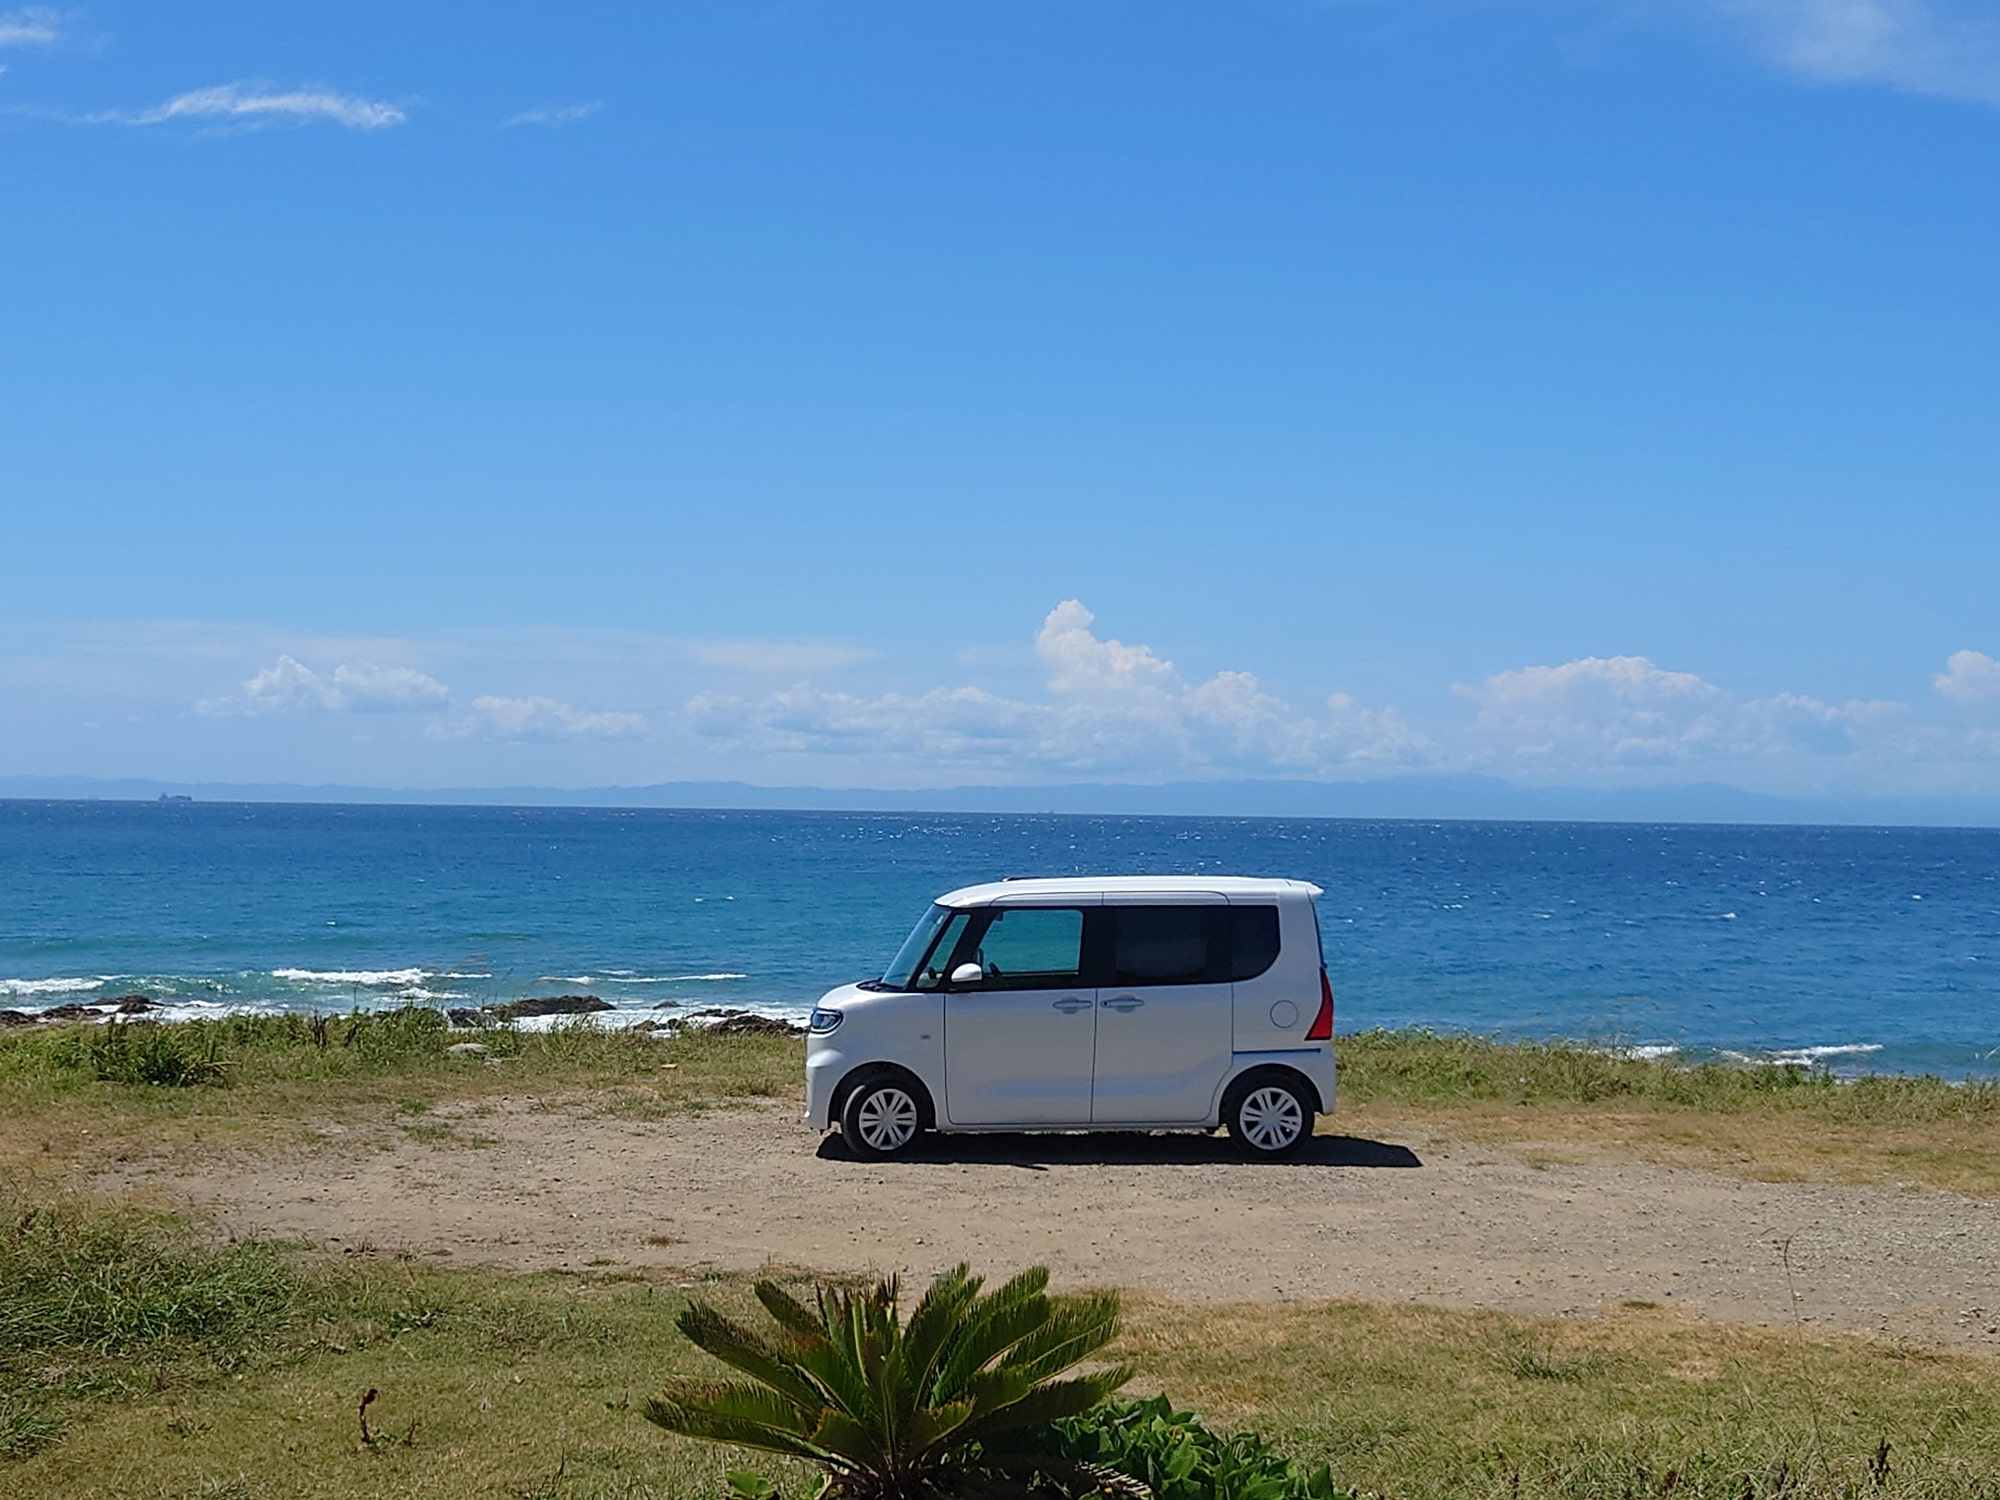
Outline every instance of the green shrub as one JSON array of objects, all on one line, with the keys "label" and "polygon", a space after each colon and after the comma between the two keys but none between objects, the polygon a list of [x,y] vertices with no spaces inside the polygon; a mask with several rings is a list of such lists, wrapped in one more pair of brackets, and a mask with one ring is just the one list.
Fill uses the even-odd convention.
[{"label": "green shrub", "polygon": [[[777,1326],[769,1335],[739,1325],[704,1303],[691,1303],[677,1321],[687,1339],[749,1379],[722,1382],[678,1380],[643,1408],[648,1421],[677,1434],[777,1453],[821,1466],[828,1476],[820,1494],[857,1500],[947,1500],[961,1496],[1023,1495],[1039,1479],[1065,1490],[1101,1488],[1116,1477],[1049,1453],[1016,1453],[1022,1433],[1097,1407],[1130,1377],[1126,1366],[1068,1375],[1118,1334],[1119,1300],[1114,1293],[1051,1298],[1046,1267],[1032,1267],[989,1294],[963,1264],[937,1278],[905,1323],[898,1315],[899,1285],[894,1277],[863,1293],[822,1285],[809,1307],[771,1281],[758,1282],[755,1293]],[[752,1474],[731,1477],[743,1495],[775,1500],[774,1486]]]},{"label": "green shrub", "polygon": [[1276,1452],[1254,1433],[1218,1434],[1207,1429],[1190,1413],[1175,1411],[1165,1396],[1106,1405],[1038,1431],[1030,1441],[1070,1461],[1113,1471],[1145,1485],[1156,1500],[1352,1500],[1356,1492],[1337,1484],[1327,1466],[1309,1471]]}]

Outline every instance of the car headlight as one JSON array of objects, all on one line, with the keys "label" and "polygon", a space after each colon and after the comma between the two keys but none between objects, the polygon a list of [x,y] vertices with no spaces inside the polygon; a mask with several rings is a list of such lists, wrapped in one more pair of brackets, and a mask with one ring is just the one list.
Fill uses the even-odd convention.
[{"label": "car headlight", "polygon": [[816,1007],[811,1013],[809,1020],[809,1033],[816,1035],[829,1034],[838,1028],[844,1018],[844,1013],[840,1010],[820,1008]]}]

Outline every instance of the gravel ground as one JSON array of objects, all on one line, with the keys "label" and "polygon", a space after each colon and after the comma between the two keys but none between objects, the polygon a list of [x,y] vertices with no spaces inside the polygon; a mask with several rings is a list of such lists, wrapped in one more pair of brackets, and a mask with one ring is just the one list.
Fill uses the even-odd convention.
[{"label": "gravel ground", "polygon": [[1546,1164],[1547,1152],[1321,1136],[1305,1160],[1285,1165],[1237,1163],[1224,1139],[1181,1136],[978,1136],[936,1141],[921,1160],[891,1165],[854,1161],[801,1127],[793,1108],[741,1108],[641,1123],[526,1101],[455,1120],[448,1109],[424,1117],[427,1135],[452,1125],[460,1139],[420,1141],[404,1130],[327,1130],[321,1145],[295,1154],[134,1160],[105,1173],[99,1185],[209,1210],[234,1232],[302,1239],[336,1252],[408,1254],[517,1270],[626,1266],[928,1273],[962,1259],[997,1272],[1046,1261],[1064,1286],[1104,1284],[1202,1302],[1351,1298],[1589,1317],[1630,1302],[1656,1303],[1698,1318],[1867,1334],[2000,1353],[2000,1205],[1925,1190],[1760,1183],[1630,1161]]}]

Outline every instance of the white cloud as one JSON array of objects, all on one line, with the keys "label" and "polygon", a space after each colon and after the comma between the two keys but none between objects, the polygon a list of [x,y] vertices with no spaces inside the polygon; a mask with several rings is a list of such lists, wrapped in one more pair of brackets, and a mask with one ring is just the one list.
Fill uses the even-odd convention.
[{"label": "white cloud", "polygon": [[1026,773],[1133,777],[1318,776],[1406,764],[1425,758],[1429,746],[1391,710],[1366,710],[1337,694],[1322,714],[1303,713],[1268,693],[1249,673],[1227,672],[1193,684],[1150,648],[1096,635],[1093,616],[1080,602],[1068,599],[1048,613],[1035,639],[1035,652],[1048,674],[1048,700],[1022,702],[969,686],[870,696],[827,692],[806,683],[759,699],[706,693],[688,704],[688,722],[699,733],[764,753],[863,757],[930,780],[973,774],[1016,780]]},{"label": "white cloud", "polygon": [[32,6],[0,13],[0,48],[11,48],[54,45],[61,37],[61,15],[48,7]]},{"label": "white cloud", "polygon": [[503,121],[503,127],[531,125],[556,128],[579,122],[599,112],[603,106],[600,100],[574,104],[537,106],[520,112]]},{"label": "white cloud", "polygon": [[690,647],[692,657],[702,665],[743,672],[794,674],[844,669],[869,659],[872,653],[850,647],[803,643],[729,642],[707,642]]},{"label": "white cloud", "polygon": [[370,664],[351,666],[342,664],[336,667],[332,679],[333,694],[340,708],[353,711],[374,712],[436,707],[447,701],[450,694],[443,684],[422,672],[407,667],[381,667]]},{"label": "white cloud", "polygon": [[1580,761],[1651,762],[1680,758],[1690,741],[1703,738],[1710,724],[1707,714],[1721,692],[1697,675],[1660,669],[1644,656],[1586,657],[1554,666],[1533,666],[1501,672],[1476,685],[1456,684],[1452,691],[1478,705],[1477,737],[1520,758],[1573,765]]},{"label": "white cloud", "polygon": [[371,713],[419,710],[442,706],[450,696],[444,684],[413,668],[380,666],[370,663],[336,665],[330,674],[317,672],[289,654],[281,654],[276,663],[245,680],[241,697],[205,700],[196,707],[205,714],[251,714],[300,709]]},{"label": "white cloud", "polygon": [[1933,677],[1932,686],[1937,695],[1956,701],[2000,701],[2000,660],[1974,650],[1961,650],[1948,657],[1945,671]]},{"label": "white cloud", "polygon": [[91,123],[154,125],[185,120],[226,121],[255,128],[267,124],[324,122],[366,131],[398,126],[407,120],[407,112],[399,105],[315,87],[284,89],[255,83],[235,82],[183,93],[152,109],[134,112],[119,112],[84,117]]},{"label": "white cloud", "polygon": [[458,732],[480,732],[495,738],[514,740],[540,740],[570,738],[621,738],[645,733],[645,718],[638,714],[581,711],[564,702],[543,696],[519,698],[484,696],[472,700],[472,717]]},{"label": "white cloud", "polygon": [[1170,692],[1179,679],[1174,667],[1143,645],[1129,647],[1114,639],[1101,639],[1091,631],[1095,616],[1076,599],[1060,602],[1045,619],[1035,641],[1036,655],[1051,669],[1050,690],[1058,695],[1087,699],[1105,695],[1136,697]]},{"label": "white cloud", "polygon": [[1587,657],[1552,666],[1534,666],[1498,673],[1475,685],[1457,684],[1452,691],[1478,706],[1477,720],[1457,748],[1466,765],[1506,764],[1532,775],[1598,775],[1636,770],[1642,774],[1705,772],[1711,774],[1786,757],[1845,757],[1880,747],[1899,732],[1908,710],[1902,704],[1862,701],[1832,705],[1804,695],[1783,693],[1764,698],[1736,698],[1696,674],[1660,668],[1644,656]]},{"label": "white cloud", "polygon": [[1968,0],[1709,0],[1714,8],[1745,31],[1760,53],[1786,70],[1820,82],[1884,85],[1916,93],[2000,106],[2000,22],[1986,5],[1976,9]]}]

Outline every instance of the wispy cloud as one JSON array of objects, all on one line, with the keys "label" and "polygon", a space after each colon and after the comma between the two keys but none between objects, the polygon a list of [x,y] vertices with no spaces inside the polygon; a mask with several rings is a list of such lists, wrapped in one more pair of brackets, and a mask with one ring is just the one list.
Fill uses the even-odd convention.
[{"label": "wispy cloud", "polygon": [[603,106],[600,100],[580,103],[536,106],[519,112],[503,122],[503,127],[526,126],[539,126],[557,128],[579,122],[599,112]]},{"label": "wispy cloud", "polygon": [[54,45],[62,36],[62,16],[56,11],[47,7],[33,6],[0,13],[0,48],[16,48]]},{"label": "wispy cloud", "polygon": [[149,110],[117,111],[79,117],[87,123],[151,126],[183,121],[221,122],[249,128],[280,124],[332,123],[349,129],[378,130],[406,123],[407,110],[396,104],[313,86],[290,88],[240,81],[185,92]]},{"label": "wispy cloud", "polygon": [[483,733],[494,738],[513,740],[539,740],[569,738],[622,738],[643,734],[647,726],[643,715],[633,713],[584,711],[550,697],[536,696],[519,698],[484,696],[472,700],[472,719],[457,727],[456,733]]},{"label": "wispy cloud", "polygon": [[795,674],[848,668],[869,659],[872,653],[855,648],[829,644],[762,642],[704,642],[691,646],[691,654],[701,665],[742,672]]},{"label": "wispy cloud", "polygon": [[1453,693],[1478,707],[1470,732],[1456,738],[1454,749],[1467,767],[1501,767],[1538,778],[1554,774],[1589,777],[1647,768],[1667,774],[1813,757],[1849,757],[1882,751],[1905,732],[1908,710],[1903,704],[1858,700],[1836,705],[1791,692],[1764,698],[1738,698],[1695,674],[1661,668],[1643,656],[1585,657],[1557,665],[1537,665],[1498,673],[1477,684],[1456,684]]},{"label": "wispy cloud", "polygon": [[1744,31],[1760,53],[1785,70],[1820,82],[1882,85],[1921,94],[2000,106],[2000,23],[1989,4],[1974,5],[1968,0],[1709,0],[1713,8]]}]

